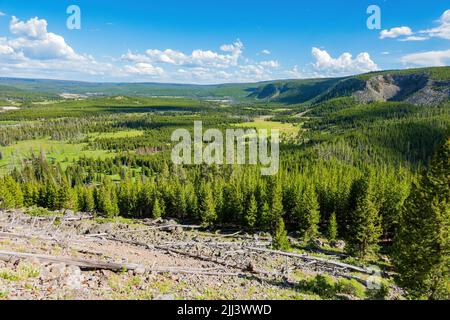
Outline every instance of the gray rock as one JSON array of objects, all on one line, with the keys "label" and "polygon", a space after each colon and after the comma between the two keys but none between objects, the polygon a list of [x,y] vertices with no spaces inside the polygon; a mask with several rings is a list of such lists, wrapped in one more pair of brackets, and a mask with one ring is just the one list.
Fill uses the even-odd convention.
[{"label": "gray rock", "polygon": [[139,268],[134,269],[134,275],[142,275],[146,273],[146,269],[143,267],[137,267]]},{"label": "gray rock", "polygon": [[170,301],[175,300],[175,296],[172,294],[162,294],[164,295],[159,295],[154,298],[153,300],[162,301]]},{"label": "gray rock", "polygon": [[344,248],[345,250],[346,244],[345,242],[341,240],[336,240],[338,241],[331,241],[330,244],[331,247],[343,250]]}]

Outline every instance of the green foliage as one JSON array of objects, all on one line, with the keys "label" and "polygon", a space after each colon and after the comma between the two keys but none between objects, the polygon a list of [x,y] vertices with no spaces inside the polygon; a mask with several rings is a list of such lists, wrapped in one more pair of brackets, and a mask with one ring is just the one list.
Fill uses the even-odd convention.
[{"label": "green foliage", "polygon": [[448,203],[450,196],[450,139],[446,139],[442,147],[437,151],[432,160],[429,169],[423,173],[418,182],[414,184],[410,196],[407,201],[403,212],[399,231],[397,235],[394,250],[394,263],[399,274],[398,281],[400,285],[406,288],[411,298],[443,299],[450,299],[450,287],[449,283],[450,273],[450,211]]},{"label": "green foliage", "polygon": [[301,280],[298,285],[299,289],[319,295],[322,299],[336,299],[338,294],[343,294],[348,295],[355,298],[361,299],[365,299],[367,296],[366,287],[354,279],[348,279],[340,278],[336,280],[332,277],[326,274],[320,274],[311,279]]},{"label": "green foliage", "polygon": [[[364,82],[352,77],[345,79],[328,79],[305,81],[280,81],[262,84],[258,90],[255,85],[213,86],[209,88],[139,85],[121,88],[114,85],[103,87],[106,94],[125,94],[133,87],[136,96],[107,96],[74,100],[63,100],[55,96],[24,96],[33,89],[31,84],[15,83],[25,92],[16,92],[24,98],[15,101],[21,110],[2,113],[0,124],[0,209],[40,206],[50,210],[71,208],[94,213],[115,221],[118,217],[139,218],[170,217],[211,227],[228,227],[271,232],[275,247],[286,250],[288,246],[286,231],[298,230],[306,240],[323,235],[333,240],[339,237],[347,240],[350,255],[367,258],[374,257],[380,238],[388,253],[394,237],[402,235],[396,242],[408,258],[396,259],[406,266],[423,265],[419,271],[405,271],[398,266],[404,286],[411,292],[437,287],[428,280],[442,278],[447,272],[443,266],[445,241],[447,224],[442,196],[432,196],[427,194],[445,194],[444,169],[437,169],[415,188],[407,204],[411,219],[402,209],[418,170],[426,166],[437,143],[448,134],[450,115],[448,102],[426,108],[398,102],[357,103],[353,98],[335,94],[336,90],[327,90],[339,82],[345,82],[352,89]],[[222,130],[243,126],[278,127],[295,132],[288,138],[283,138],[280,145],[280,173],[274,177],[262,177],[258,166],[208,166],[204,165],[176,166],[170,161],[171,135],[175,129],[184,128],[192,132],[193,121],[203,120],[204,129],[215,128]],[[229,92],[231,97],[235,93],[241,98],[251,92],[270,98],[273,94],[289,103],[309,100],[313,104],[287,105],[265,101],[233,103],[180,98],[153,98],[145,96],[146,92],[182,92],[188,96]],[[423,246],[423,257],[429,254],[442,257],[423,262],[414,256],[419,250],[414,240],[433,227]],[[342,284],[340,290],[358,295],[358,290],[346,283]],[[447,69],[426,70],[442,79],[446,77]],[[44,85],[46,92],[53,92],[60,84],[49,82]],[[408,236],[404,225],[413,226],[418,230]],[[423,219],[434,222],[427,223],[422,232],[417,226]],[[319,278],[317,286],[327,286]],[[85,90],[80,83],[79,92]],[[445,163],[434,167],[444,168]],[[359,261],[354,256],[348,260]]]},{"label": "green foliage", "polygon": [[62,213],[54,212],[44,208],[35,207],[26,211],[26,214],[35,217],[42,217],[55,216],[62,215]]},{"label": "green foliage", "polygon": [[158,198],[159,197],[155,197],[152,210],[152,217],[156,219],[161,217],[163,212],[160,202]]},{"label": "green foliage", "polygon": [[2,179],[0,179],[0,209],[20,208],[23,204],[23,193],[20,184],[15,181],[12,177],[5,177]]},{"label": "green foliage", "polygon": [[350,254],[355,255],[362,258],[366,258],[378,251],[378,242],[382,233],[381,224],[381,218],[378,211],[373,201],[373,188],[372,184],[373,178],[373,173],[369,171],[361,178],[355,181],[350,192],[348,225],[347,228],[347,249]]},{"label": "green foliage", "polygon": [[330,218],[328,223],[327,230],[327,237],[330,242],[333,241],[337,240],[338,234],[338,227],[337,222],[336,215],[337,214],[333,213]]},{"label": "green foliage", "polygon": [[312,184],[308,184],[305,189],[303,193],[299,194],[296,200],[295,213],[299,223],[299,229],[305,241],[309,241],[317,236],[319,232],[318,227],[320,220],[320,216],[319,205],[316,193],[315,188]]},{"label": "green foliage", "polygon": [[364,285],[360,283],[355,279],[348,279],[340,278],[335,285],[335,291],[342,294],[345,294],[362,299],[366,298],[366,289]]},{"label": "green foliage", "polygon": [[247,226],[251,229],[252,229],[256,226],[258,211],[258,204],[254,195],[252,193],[248,202],[247,210],[245,216]]},{"label": "green foliage", "polygon": [[209,184],[202,184],[200,189],[198,201],[199,205],[199,211],[200,219],[203,225],[208,226],[213,226],[217,219],[217,214],[214,202],[211,185]]},{"label": "green foliage", "polygon": [[382,281],[380,288],[378,289],[371,289],[367,290],[367,295],[368,299],[373,300],[387,300],[389,296],[390,290],[389,285],[383,282]]},{"label": "green foliage", "polygon": [[285,225],[283,219],[279,218],[275,225],[274,233],[273,234],[272,245],[275,250],[282,250],[287,251],[290,247],[289,241],[287,237],[287,233],[285,229]]}]

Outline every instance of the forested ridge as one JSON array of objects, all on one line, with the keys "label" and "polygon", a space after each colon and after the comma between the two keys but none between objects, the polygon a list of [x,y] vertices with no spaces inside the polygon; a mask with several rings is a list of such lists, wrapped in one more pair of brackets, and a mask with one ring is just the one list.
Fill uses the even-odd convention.
[{"label": "forested ridge", "polygon": [[[187,99],[118,97],[67,100],[42,104],[24,101],[18,111],[0,113],[0,161],[4,161],[0,187],[0,209],[40,207],[52,210],[67,209],[93,213],[103,217],[152,218],[167,217],[200,224],[206,229],[239,228],[250,233],[262,231],[272,234],[274,249],[289,250],[288,233],[306,245],[313,239],[346,240],[346,253],[361,261],[378,261],[380,255],[387,255],[398,273],[397,282],[406,290],[409,298],[450,299],[449,275],[450,213],[448,202],[450,191],[449,187],[450,107],[449,102],[428,106],[415,105],[404,102],[383,102],[361,103],[350,97],[339,97],[313,104],[241,103],[224,106],[220,103]],[[170,137],[174,129],[185,128],[192,131],[194,121],[202,120],[205,128],[237,128],[262,116],[269,117],[280,124],[294,124],[298,129],[298,134],[282,134],[279,174],[275,176],[262,177],[258,166],[206,166],[175,166],[170,159],[171,146]],[[102,157],[81,156],[69,158],[63,153],[43,148],[31,150],[13,149],[21,143],[39,139],[79,146],[79,152],[103,150]],[[414,253],[421,249],[421,256]]]}]

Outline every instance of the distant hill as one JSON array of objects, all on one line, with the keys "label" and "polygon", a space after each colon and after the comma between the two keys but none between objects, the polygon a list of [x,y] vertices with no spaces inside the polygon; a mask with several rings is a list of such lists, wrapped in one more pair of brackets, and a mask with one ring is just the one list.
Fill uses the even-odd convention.
[{"label": "distant hill", "polygon": [[289,80],[270,81],[257,83],[237,84],[203,85],[152,83],[98,83],[71,81],[7,78],[0,78],[0,95],[13,94],[15,89],[19,95],[38,93],[50,95],[70,94],[111,96],[113,95],[150,96],[177,96],[199,98],[229,98],[239,100],[244,99],[292,104],[320,102],[334,98],[343,97],[352,97],[361,102],[384,101],[404,101],[416,104],[432,104],[450,100],[450,67],[430,68],[382,71],[347,77],[323,79]]},{"label": "distant hill", "polygon": [[6,78],[0,78],[0,86],[5,86],[9,88],[14,88],[21,92],[37,92],[57,95],[65,93],[88,95],[102,95],[106,96],[117,95],[148,96],[178,96],[200,98],[220,98],[224,97],[239,98],[245,98],[259,86],[259,84],[231,84],[209,85],[174,84],[154,83],[100,83],[56,80],[34,79]]},{"label": "distant hill", "polygon": [[370,73],[356,76],[332,79],[296,80],[279,81],[265,84],[259,87],[249,96],[258,99],[263,99],[269,101],[290,103],[319,102],[335,98],[350,96],[361,102],[388,101],[403,101],[415,104],[426,105],[444,102],[450,100],[450,67],[441,67],[437,68],[430,68],[386,71]]}]

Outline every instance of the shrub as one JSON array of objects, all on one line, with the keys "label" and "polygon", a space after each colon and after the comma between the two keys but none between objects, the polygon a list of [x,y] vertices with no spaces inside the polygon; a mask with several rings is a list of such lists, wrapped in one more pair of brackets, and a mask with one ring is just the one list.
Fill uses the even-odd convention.
[{"label": "shrub", "polygon": [[366,297],[366,291],[364,285],[363,285],[356,280],[354,279],[349,280],[347,279],[339,279],[335,286],[336,292],[353,296],[362,299]]}]

